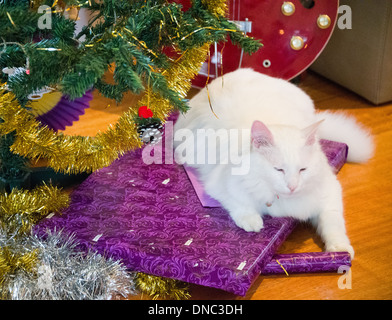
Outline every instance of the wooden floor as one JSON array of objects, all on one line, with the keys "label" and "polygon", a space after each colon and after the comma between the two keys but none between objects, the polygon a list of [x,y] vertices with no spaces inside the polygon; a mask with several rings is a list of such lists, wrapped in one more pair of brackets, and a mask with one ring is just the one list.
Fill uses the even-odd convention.
[{"label": "wooden floor", "polygon": [[[392,132],[392,103],[379,106],[374,106],[356,95],[312,73],[308,73],[299,85],[314,99],[317,109],[341,109],[354,116],[374,133],[376,145],[375,157],[368,164],[345,164],[338,176],[343,188],[346,224],[349,237],[355,250],[355,256],[351,270],[351,289],[340,289],[338,285],[340,274],[310,274],[274,276],[260,276],[249,290],[245,297],[240,297],[218,290],[195,285],[190,286],[191,299],[245,299],[249,300],[268,299],[392,299]],[[116,121],[120,114],[136,101],[134,96],[128,96],[119,106],[95,93],[95,98],[84,116],[65,132],[69,134],[94,135],[100,130],[106,130],[107,125]],[[280,249],[279,253],[308,252],[322,251],[322,245],[313,229],[305,225],[300,225],[289,237]],[[144,299],[149,297],[143,296],[130,296],[129,299]]]}]

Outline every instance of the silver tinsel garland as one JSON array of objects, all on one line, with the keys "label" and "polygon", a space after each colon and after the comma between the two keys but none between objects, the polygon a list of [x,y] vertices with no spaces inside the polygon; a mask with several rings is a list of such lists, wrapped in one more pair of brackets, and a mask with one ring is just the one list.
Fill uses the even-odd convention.
[{"label": "silver tinsel garland", "polygon": [[60,232],[48,232],[47,239],[42,239],[34,235],[26,236],[21,239],[10,237],[0,230],[0,247],[8,247],[15,251],[24,253],[38,249],[38,262],[32,273],[22,269],[6,276],[0,288],[3,292],[2,296],[14,300],[104,300],[125,297],[131,294],[136,294],[135,283],[135,274],[127,272],[125,267],[121,262],[106,258],[95,252],[79,252],[74,237],[67,237]]}]

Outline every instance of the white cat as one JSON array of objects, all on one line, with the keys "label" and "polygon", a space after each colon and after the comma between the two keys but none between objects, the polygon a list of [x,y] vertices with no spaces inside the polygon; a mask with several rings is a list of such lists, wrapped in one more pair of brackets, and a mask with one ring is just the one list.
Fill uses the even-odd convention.
[{"label": "white cat", "polygon": [[[372,136],[353,119],[337,113],[316,112],[312,101],[309,96],[296,86],[284,80],[270,77],[256,72],[251,69],[239,69],[213,81],[203,89],[190,100],[190,109],[185,115],[181,115],[175,125],[175,151],[176,159],[198,169],[202,181],[208,194],[219,201],[239,227],[249,232],[259,232],[263,226],[262,214],[268,214],[275,217],[289,216],[304,221],[308,220],[313,223],[324,242],[326,251],[348,251],[353,258],[354,251],[346,234],[345,223],[343,215],[342,189],[319,144],[319,138],[343,142],[349,146],[348,161],[365,162],[371,157],[374,150]],[[230,161],[231,150],[227,155],[218,152],[215,163],[204,161],[208,154],[215,154],[217,149],[224,147],[225,143],[241,145],[240,157],[248,159],[249,167],[245,174],[234,174],[232,169],[239,166]],[[217,135],[214,143],[205,143],[205,139],[193,140],[204,130],[232,130],[242,131],[242,145],[229,134]],[[195,155],[195,159],[183,155],[185,150],[190,156]],[[178,141],[183,135],[189,137],[184,141]],[[248,141],[249,148],[244,147]]]}]

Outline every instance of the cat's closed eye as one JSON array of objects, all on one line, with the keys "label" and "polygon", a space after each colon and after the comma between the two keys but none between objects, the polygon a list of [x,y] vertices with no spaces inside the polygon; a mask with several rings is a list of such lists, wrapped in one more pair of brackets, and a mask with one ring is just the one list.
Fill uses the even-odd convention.
[{"label": "cat's closed eye", "polygon": [[[275,170],[279,172],[285,173],[284,169],[276,167],[274,167]],[[302,168],[298,171],[301,172],[303,172],[307,170],[307,168]]]}]

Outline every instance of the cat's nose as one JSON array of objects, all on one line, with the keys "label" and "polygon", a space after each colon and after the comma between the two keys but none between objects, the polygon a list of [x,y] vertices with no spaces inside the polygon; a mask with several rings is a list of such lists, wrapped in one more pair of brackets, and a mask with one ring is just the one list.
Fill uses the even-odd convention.
[{"label": "cat's nose", "polygon": [[288,189],[289,189],[291,193],[293,193],[297,187],[296,185],[288,185]]}]

